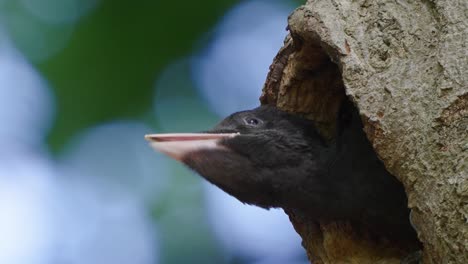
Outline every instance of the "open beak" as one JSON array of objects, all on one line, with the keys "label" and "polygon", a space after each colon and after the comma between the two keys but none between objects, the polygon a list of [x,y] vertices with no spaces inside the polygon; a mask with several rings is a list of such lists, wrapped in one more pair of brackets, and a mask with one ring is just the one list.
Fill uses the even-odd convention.
[{"label": "open beak", "polygon": [[163,153],[177,160],[181,161],[184,156],[189,153],[202,150],[217,149],[223,149],[223,147],[218,144],[221,139],[234,137],[240,134],[238,133],[211,133],[213,134],[205,133],[168,133],[164,134],[153,134],[145,135],[145,139],[149,141],[151,145],[154,149]]}]

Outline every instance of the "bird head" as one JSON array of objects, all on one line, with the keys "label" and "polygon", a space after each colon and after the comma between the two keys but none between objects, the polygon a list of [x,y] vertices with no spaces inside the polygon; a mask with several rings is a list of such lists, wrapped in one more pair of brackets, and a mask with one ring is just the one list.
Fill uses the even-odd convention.
[{"label": "bird head", "polygon": [[[312,122],[270,106],[262,106],[251,110],[234,113],[223,120],[212,129],[201,133],[153,134],[145,136],[153,148],[183,163],[195,171],[207,180],[244,203],[252,204],[265,208],[280,207],[287,203],[301,203],[293,198],[301,196],[292,194],[299,192],[305,185],[310,186],[314,178],[310,175],[322,175],[323,163],[326,159],[325,154],[327,147],[325,142],[316,130]],[[314,188],[320,189],[319,183]]]},{"label": "bird head", "polygon": [[342,113],[338,115],[338,132],[335,141],[328,143],[322,138],[316,129],[313,122],[270,106],[262,106],[252,110],[237,112],[227,117],[212,129],[201,133],[153,134],[146,136],[153,148],[185,164],[207,180],[244,203],[256,205],[264,208],[281,207],[291,212],[299,212],[320,221],[349,220],[377,234],[384,233],[387,238],[398,239],[407,239],[419,246],[417,237],[408,220],[407,199],[402,185],[387,172],[383,164],[375,154],[361,127],[358,112],[344,107]]}]

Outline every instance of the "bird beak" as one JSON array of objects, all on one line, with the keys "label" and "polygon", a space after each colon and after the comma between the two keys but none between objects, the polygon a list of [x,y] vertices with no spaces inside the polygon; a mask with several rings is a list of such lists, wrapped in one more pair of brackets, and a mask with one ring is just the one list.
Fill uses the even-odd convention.
[{"label": "bird beak", "polygon": [[219,149],[223,149],[225,148],[218,144],[221,139],[236,137],[240,133],[218,133],[220,134],[212,133],[213,134],[205,133],[168,133],[166,134],[153,134],[145,135],[145,139],[149,141],[151,146],[156,150],[161,152],[179,161],[181,161],[184,156],[189,153],[202,150]]}]

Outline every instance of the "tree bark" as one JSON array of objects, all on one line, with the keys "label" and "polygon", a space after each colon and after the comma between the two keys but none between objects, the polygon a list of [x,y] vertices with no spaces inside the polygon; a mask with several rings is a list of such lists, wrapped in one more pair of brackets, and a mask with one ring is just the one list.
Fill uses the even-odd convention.
[{"label": "tree bark", "polygon": [[[290,33],[272,64],[260,99],[262,103],[275,105],[284,110],[301,114],[315,121],[324,136],[331,138],[333,134],[337,111],[343,99],[348,97],[359,110],[365,131],[377,154],[384,163],[388,171],[403,183],[408,197],[412,221],[424,246],[422,263],[468,263],[468,85],[468,0],[382,0],[378,1],[358,0],[310,0],[290,15],[288,28]],[[319,223],[303,215],[297,215],[284,208],[301,237],[312,263],[400,263],[409,252],[398,251],[398,245],[370,243],[347,223]]]}]

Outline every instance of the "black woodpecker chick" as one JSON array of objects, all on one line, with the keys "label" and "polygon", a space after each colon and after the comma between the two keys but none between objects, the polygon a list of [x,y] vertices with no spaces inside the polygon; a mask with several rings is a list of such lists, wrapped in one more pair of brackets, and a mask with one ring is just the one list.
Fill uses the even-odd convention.
[{"label": "black woodpecker chick", "polygon": [[382,163],[377,157],[362,130],[359,117],[356,112],[339,121],[339,130],[335,141],[328,143],[322,138],[316,129],[313,122],[270,106],[262,106],[252,110],[237,112],[227,117],[211,130],[203,133],[169,134],[155,134],[145,136],[154,148],[185,164],[210,182],[244,203],[256,205],[265,208],[279,207],[303,212],[320,221],[335,221],[344,220],[353,222],[372,230],[384,231],[389,238],[416,239],[416,235],[410,224],[406,196],[401,184],[386,171]]}]

